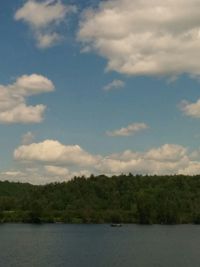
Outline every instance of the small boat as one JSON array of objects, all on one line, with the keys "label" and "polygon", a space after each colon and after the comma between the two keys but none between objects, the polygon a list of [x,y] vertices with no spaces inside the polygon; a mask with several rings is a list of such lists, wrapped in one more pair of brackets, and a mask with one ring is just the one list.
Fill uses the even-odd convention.
[{"label": "small boat", "polygon": [[109,226],[114,227],[122,227],[122,224],[118,223],[113,223]]}]

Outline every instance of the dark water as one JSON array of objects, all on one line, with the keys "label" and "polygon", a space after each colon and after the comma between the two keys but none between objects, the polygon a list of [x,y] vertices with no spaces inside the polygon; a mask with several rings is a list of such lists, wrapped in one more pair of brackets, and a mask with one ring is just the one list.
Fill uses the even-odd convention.
[{"label": "dark water", "polygon": [[25,225],[8,224],[0,226],[0,267],[52,267],[64,266],[75,267],[158,267],[200,267],[200,227],[192,225],[174,226],[148,226],[126,225],[120,228],[114,228],[107,225]]}]

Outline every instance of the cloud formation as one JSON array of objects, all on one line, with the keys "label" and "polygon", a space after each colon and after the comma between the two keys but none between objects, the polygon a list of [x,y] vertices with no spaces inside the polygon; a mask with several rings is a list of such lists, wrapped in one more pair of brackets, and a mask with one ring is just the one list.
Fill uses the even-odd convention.
[{"label": "cloud formation", "polygon": [[47,78],[41,75],[35,74],[31,74],[33,75],[24,75],[18,78],[13,86],[19,90],[21,94],[21,95],[26,96],[35,95],[37,94],[50,92],[54,90],[54,86],[52,82]]},{"label": "cloud formation", "polygon": [[117,89],[120,89],[124,87],[125,85],[125,83],[121,80],[114,80],[108,84],[102,88],[104,89],[102,90],[109,91]]},{"label": "cloud formation", "polygon": [[186,173],[189,169],[190,174],[194,174],[197,169],[193,167],[194,164],[200,166],[200,162],[192,161],[189,156],[187,149],[181,146],[173,144],[166,144],[158,148],[154,148],[148,151],[144,152],[135,152],[128,150],[121,153],[112,154],[104,158],[100,161],[96,167],[100,172],[110,174],[130,173],[137,174],[148,174],[152,175],[156,174],[158,175],[173,174],[179,174]]},{"label": "cloud formation", "polygon": [[0,123],[9,123],[7,124],[16,123],[39,123],[43,120],[43,116],[46,106],[41,104],[35,106],[27,105],[26,102],[27,97],[37,94],[51,92],[54,90],[54,86],[52,82],[45,77],[37,74],[30,75],[24,75],[18,78],[15,83],[8,85],[0,85]]},{"label": "cloud formation", "polygon": [[90,176],[91,172],[87,171],[88,170],[73,171],[71,172],[66,168],[55,166],[44,166],[41,168],[25,169],[22,171],[12,170],[4,172],[0,172],[0,180],[3,181],[21,182],[35,184],[35,185],[40,184],[46,184],[56,182],[65,182],[70,180],[76,176],[79,177],[83,176],[88,177]]},{"label": "cloud formation", "polygon": [[187,101],[182,101],[181,106],[180,104],[180,108],[186,116],[197,118],[200,118],[200,99],[195,103],[190,103]]},{"label": "cloud formation", "polygon": [[113,70],[124,74],[133,75],[161,75],[174,76],[186,73],[192,76],[199,76],[200,72],[199,52],[200,48],[200,16],[199,1],[195,0],[165,0],[167,1],[153,0],[148,1],[140,0],[109,0],[100,2],[98,7],[87,9],[83,14],[81,19],[77,38],[83,44],[85,51],[94,51],[108,60],[107,70]]},{"label": "cloud formation", "polygon": [[119,136],[130,136],[135,134],[140,131],[147,129],[149,127],[144,123],[133,123],[131,124],[126,127],[124,127],[120,129],[112,131],[107,131],[106,135],[114,137]]},{"label": "cloud formation", "polygon": [[55,166],[47,165],[49,166],[45,166],[45,169],[48,174],[56,176],[67,176],[69,174],[69,170],[66,168]]},{"label": "cloud formation", "polygon": [[45,140],[45,141],[38,143],[33,143],[29,145],[24,145],[17,148],[14,152],[14,157],[16,160],[31,161],[35,161],[43,163],[53,163],[59,165],[67,165],[72,166],[70,165],[85,166],[91,166],[96,163],[96,157],[90,154],[77,145],[64,145],[59,142],[55,140]]},{"label": "cloud formation", "polygon": [[15,20],[21,20],[28,24],[31,28],[37,41],[38,48],[46,48],[51,46],[59,42],[63,37],[63,36],[59,34],[56,30],[61,22],[64,22],[69,14],[76,12],[76,7],[72,5],[65,5],[60,1],[54,0],[38,1],[32,0],[28,0],[22,7],[17,10],[14,16]]},{"label": "cloud formation", "polygon": [[[30,178],[33,174],[34,183],[45,183],[53,181],[66,181],[76,176],[80,176],[84,175],[88,177],[91,174],[95,174],[118,175],[122,173],[129,173],[147,175],[155,175],[186,174],[193,175],[198,174],[200,170],[200,155],[199,150],[191,152],[186,148],[182,146],[174,144],[167,144],[143,152],[137,151],[126,150],[120,153],[111,154],[106,156],[94,155],[84,150],[79,145],[66,145],[54,140],[46,140],[40,143],[35,143],[28,145],[18,147],[14,152],[14,159],[23,165],[20,166],[26,166],[26,164],[33,166],[38,166],[38,172],[35,168],[33,172],[27,168],[24,172],[23,181],[26,175]],[[19,179],[22,172],[18,176],[16,170],[13,175],[9,175],[15,179]]]}]

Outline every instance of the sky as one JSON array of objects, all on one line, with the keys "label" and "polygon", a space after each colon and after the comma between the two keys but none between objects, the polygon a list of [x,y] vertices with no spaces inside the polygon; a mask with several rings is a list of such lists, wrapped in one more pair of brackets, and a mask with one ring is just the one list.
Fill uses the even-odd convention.
[{"label": "sky", "polygon": [[117,175],[123,173],[144,174],[185,174],[194,175],[200,173],[200,63],[199,59],[200,45],[200,0],[168,0],[164,1],[154,0],[108,0],[104,1],[56,0],[15,0],[11,1],[1,0],[0,7],[0,157],[0,180],[27,182],[37,184],[66,181],[78,176],[96,174]]}]

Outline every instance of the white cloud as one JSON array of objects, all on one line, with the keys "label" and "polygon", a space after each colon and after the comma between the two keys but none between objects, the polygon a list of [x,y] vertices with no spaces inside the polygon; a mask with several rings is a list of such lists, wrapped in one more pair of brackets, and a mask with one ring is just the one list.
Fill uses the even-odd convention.
[{"label": "white cloud", "polygon": [[51,92],[54,90],[54,86],[52,82],[47,78],[41,75],[35,74],[31,74],[33,75],[24,75],[18,78],[12,87],[13,91],[17,89],[18,90],[19,90],[21,95],[23,95],[28,96],[42,93]]},{"label": "white cloud", "polygon": [[200,99],[195,103],[190,103],[186,101],[182,101],[181,106],[180,104],[180,109],[182,110],[184,114],[190,117],[199,118],[200,118]]},{"label": "white cloud", "polygon": [[107,135],[110,136],[114,137],[117,136],[130,136],[135,134],[140,131],[147,129],[149,127],[144,123],[133,123],[131,124],[126,127],[124,127],[120,129],[112,131],[107,131]]},{"label": "white cloud", "polygon": [[69,170],[66,168],[55,166],[51,166],[47,165],[49,166],[45,166],[45,169],[48,174],[59,176],[65,176],[69,174]]},{"label": "white cloud", "polygon": [[180,74],[187,73],[192,76],[198,76],[200,72],[199,52],[200,48],[200,17],[199,0],[168,0],[164,1],[156,0],[152,1],[136,0],[109,0],[100,2],[98,8],[90,8],[83,13],[77,37],[87,51],[92,50],[108,60],[107,70],[111,70],[130,75],[163,75],[176,76]]},{"label": "white cloud", "polygon": [[199,175],[200,173],[200,162],[194,161],[191,162],[187,165],[189,166],[187,166],[178,172],[179,174],[190,175]]},{"label": "white cloud", "polygon": [[87,170],[79,170],[81,171],[77,171],[71,172],[71,174],[70,179],[74,178],[76,175],[76,177],[80,177],[85,176],[86,178],[90,176],[91,175],[91,171]]},{"label": "white cloud", "polygon": [[[131,172],[135,174],[156,174],[177,173],[186,168],[194,161],[191,159],[187,149],[179,145],[170,144],[166,144],[158,148],[154,148],[146,152],[135,152],[128,150],[118,154],[112,154],[105,157],[101,156],[92,155],[82,149],[80,146],[76,145],[66,146],[54,140],[46,140],[43,142],[20,146],[14,152],[14,158],[19,161],[29,162],[35,164],[39,163],[40,165],[44,164],[45,170],[55,174],[58,172],[68,175],[78,173],[83,170],[78,171],[79,168],[85,168],[86,173],[98,173],[117,174]],[[67,166],[67,170],[64,166]]]},{"label": "white cloud", "polygon": [[113,80],[112,82],[103,87],[103,90],[108,91],[112,90],[119,89],[123,88],[125,85],[125,83],[121,80]]},{"label": "white cloud", "polygon": [[43,48],[51,47],[52,45],[57,43],[63,39],[60,35],[56,33],[52,33],[44,34],[38,33],[40,34],[37,34],[38,43],[38,47]]},{"label": "white cloud", "polygon": [[61,181],[66,181],[66,177],[61,177],[61,178],[56,176],[48,175],[45,176],[45,174],[39,170],[35,170],[34,172],[30,172],[25,170],[24,172],[20,171],[9,171],[0,173],[0,180],[2,181],[6,181],[6,180],[14,182],[19,182],[35,184],[45,184],[57,181],[63,182]]},{"label": "white cloud", "polygon": [[55,140],[46,140],[43,142],[39,143],[35,143],[28,145],[24,145],[17,148],[14,152],[14,156],[16,160],[31,161],[41,162],[46,163],[54,163],[58,165],[64,165],[62,164],[70,165],[87,166],[91,166],[95,164],[98,158],[94,156],[83,150],[80,146],[76,145],[69,145],[71,146],[64,145],[59,142]]},{"label": "white cloud", "polygon": [[20,171],[5,171],[7,172],[2,172],[1,174],[7,177],[15,177],[24,175],[24,173]]},{"label": "white cloud", "polygon": [[27,105],[26,102],[26,98],[32,95],[37,94],[43,93],[50,92],[54,90],[54,86],[52,82],[45,77],[37,74],[33,74],[31,75],[24,75],[18,78],[15,83],[5,86],[0,84],[0,123],[38,123],[43,120],[43,116],[46,106],[40,104],[35,106]]},{"label": "white cloud", "polygon": [[23,124],[30,123],[39,123],[43,121],[43,115],[46,108],[46,106],[42,105],[31,106],[27,106],[24,104],[20,105],[18,105],[18,106],[12,109],[0,112],[0,122],[5,123],[11,124],[12,123],[25,123]]},{"label": "white cloud", "polygon": [[80,177],[82,176],[89,177],[91,173],[91,172],[87,170],[71,171],[70,173],[69,169],[61,167],[55,166],[45,166],[44,168],[47,173],[48,174],[55,177],[55,178],[59,179],[62,178],[60,179],[66,178],[64,179],[69,180],[75,177]]},{"label": "white cloud", "polygon": [[171,161],[174,162],[179,160],[185,156],[187,151],[187,149],[179,145],[170,144],[166,144],[161,147],[152,149],[146,153],[145,158],[149,160],[167,161]]},{"label": "white cloud", "polygon": [[170,144],[166,144],[160,147],[152,149],[146,152],[133,152],[129,150],[122,153],[112,155],[105,157],[100,161],[96,167],[98,171],[105,173],[115,174],[126,173],[130,172],[134,174],[157,174],[161,175],[166,174],[176,174],[183,171],[191,162],[188,154],[187,153],[187,149],[181,146]]},{"label": "white cloud", "polygon": [[62,21],[65,17],[68,10],[68,8],[59,1],[54,1],[50,0],[41,2],[32,0],[29,0],[16,12],[15,17],[16,20],[23,20],[28,23],[32,26],[36,28],[47,27],[50,23]]},{"label": "white cloud", "polygon": [[2,172],[0,172],[0,181],[6,181],[6,180],[14,182],[19,182],[35,184],[35,185],[40,184],[45,184],[57,182],[66,182],[70,180],[76,176],[79,177],[83,176],[88,177],[90,176],[91,172],[87,170],[71,171],[71,172],[66,168],[64,168],[56,166],[42,166],[44,167],[39,166],[38,168],[29,169],[29,168],[22,170],[24,171],[18,170],[13,170]]},{"label": "white cloud", "polygon": [[[127,150],[123,152],[112,154],[105,156],[93,155],[85,151],[79,145],[73,145],[67,146],[53,140],[45,140],[44,142],[21,146],[16,149],[14,153],[14,158],[20,163],[24,163],[20,166],[36,166],[33,171],[26,167],[23,172],[26,173],[23,177],[27,176],[30,182],[32,174],[33,176],[34,183],[45,183],[55,181],[66,181],[76,176],[80,176],[84,175],[88,177],[92,174],[97,174],[118,175],[122,173],[145,174],[153,175],[186,174],[194,175],[199,173],[200,169],[200,162],[197,156],[197,153],[199,156],[199,151],[188,151],[188,149],[182,146],[174,144],[166,144],[160,147],[151,149],[143,152]],[[15,179],[19,178],[22,176],[16,176]],[[38,171],[36,168],[38,165]]]},{"label": "white cloud", "polygon": [[28,0],[22,7],[17,10],[14,16],[15,20],[21,20],[27,23],[31,28],[36,38],[38,47],[42,48],[46,48],[51,46],[55,44],[60,41],[62,37],[56,30],[61,22],[64,22],[69,14],[76,12],[76,7],[73,5],[65,5],[60,1],[54,0],[38,1],[32,0]]}]

